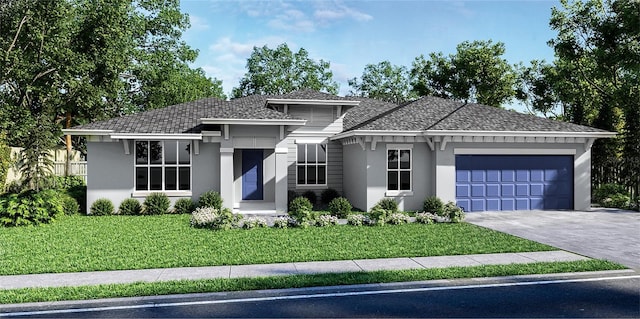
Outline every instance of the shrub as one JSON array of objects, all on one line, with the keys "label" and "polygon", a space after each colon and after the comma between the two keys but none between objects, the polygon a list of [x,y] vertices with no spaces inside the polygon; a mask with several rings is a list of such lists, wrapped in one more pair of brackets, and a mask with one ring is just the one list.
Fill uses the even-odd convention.
[{"label": "shrub", "polygon": [[248,229],[261,228],[265,228],[267,227],[267,223],[265,219],[261,217],[250,217],[244,220],[243,228]]},{"label": "shrub", "polygon": [[465,216],[463,209],[459,207],[454,203],[450,201],[446,204],[445,204],[443,208],[444,214],[447,218],[448,217],[451,222],[456,223],[460,222],[464,220]]},{"label": "shrub", "polygon": [[173,213],[178,214],[189,214],[193,212],[196,208],[196,205],[192,199],[188,198],[179,198],[174,204],[174,206]]},{"label": "shrub", "polygon": [[347,216],[347,224],[355,226],[360,226],[368,224],[370,224],[370,220],[364,215],[362,214],[352,214]]},{"label": "shrub", "polygon": [[99,216],[106,215],[110,215],[114,214],[114,206],[111,201],[111,200],[104,198],[103,198],[96,200],[91,206],[90,211],[91,215]]},{"label": "shrub", "polygon": [[190,221],[192,227],[201,228],[211,228],[217,216],[216,212],[217,212],[214,208],[210,207],[199,207],[194,210],[191,216]]},{"label": "shrub", "polygon": [[119,214],[124,215],[140,215],[142,211],[142,207],[139,201],[133,198],[128,198],[121,202],[121,203],[119,207]]},{"label": "shrub", "polygon": [[242,219],[242,215],[238,214],[234,214],[231,209],[226,208],[217,211],[217,217],[214,222],[211,228],[221,230],[226,230],[234,228],[238,228]]},{"label": "shrub", "polygon": [[313,206],[309,200],[305,197],[297,197],[291,202],[289,206],[288,215],[298,223],[301,224],[308,221],[312,220],[312,212]]},{"label": "shrub", "polygon": [[203,193],[200,197],[198,203],[198,207],[212,207],[218,210],[222,209],[223,200],[218,192],[214,191],[210,191]]},{"label": "shrub", "polygon": [[594,202],[602,205],[606,199],[611,197],[616,194],[623,194],[628,196],[629,194],[626,188],[622,185],[612,183],[608,184],[604,184],[600,186],[593,191],[593,197],[592,199]]},{"label": "shrub", "polygon": [[315,221],[315,225],[319,227],[324,227],[328,226],[337,225],[338,223],[338,219],[336,216],[328,215],[324,214],[326,215],[320,215]]},{"label": "shrub", "polygon": [[303,197],[309,200],[309,201],[312,205],[312,206],[316,204],[317,202],[317,196],[315,192],[311,190],[307,190],[302,194],[302,198]]},{"label": "shrub", "polygon": [[404,224],[409,222],[409,216],[403,213],[398,212],[396,213],[392,213],[385,219],[387,219],[387,223],[395,225]]},{"label": "shrub", "polygon": [[144,201],[143,206],[142,213],[146,215],[156,215],[167,214],[171,203],[167,195],[163,193],[152,193],[147,196]]},{"label": "shrub", "polygon": [[617,193],[603,199],[601,203],[602,207],[613,208],[621,208],[625,209],[630,207],[630,203],[631,201],[629,196],[625,194],[619,193]]},{"label": "shrub", "polygon": [[381,206],[380,205],[376,205],[369,211],[368,215],[372,221],[372,225],[374,223],[378,225],[383,225],[386,223],[387,219],[388,216],[394,212],[389,211],[385,209]]},{"label": "shrub", "polygon": [[345,218],[351,213],[352,207],[348,200],[346,198],[342,197],[338,197],[331,200],[331,201],[328,208],[332,215],[336,216],[340,218]]},{"label": "shrub", "polygon": [[439,215],[442,214],[442,211],[444,207],[444,204],[441,199],[435,196],[431,196],[426,199],[423,203],[423,211]]},{"label": "shrub", "polygon": [[278,228],[288,228],[290,224],[296,222],[289,217],[279,216],[281,217],[278,217],[274,218],[274,223],[273,227]]},{"label": "shrub", "polygon": [[375,206],[379,206],[383,209],[391,213],[395,213],[398,212],[398,205],[396,201],[392,198],[382,198]]},{"label": "shrub", "polygon": [[5,226],[15,226],[38,225],[52,222],[60,215],[64,215],[64,205],[59,192],[52,190],[39,191],[41,192],[31,191],[26,191],[19,194],[7,194],[0,196],[0,225]]},{"label": "shrub", "polygon": [[80,206],[76,200],[76,199],[65,193],[64,193],[60,195],[62,196],[61,197],[63,208],[65,213],[70,215],[79,213],[80,209]]},{"label": "shrub", "polygon": [[432,213],[428,212],[424,212],[416,214],[416,222],[424,224],[434,224],[436,221],[438,216]]},{"label": "shrub", "polygon": [[324,190],[321,193],[321,203],[325,204],[329,204],[333,199],[340,197],[340,195],[335,189],[329,188]]},{"label": "shrub", "polygon": [[52,176],[52,182],[53,186],[57,189],[62,189],[66,190],[71,189],[79,187],[87,186],[82,177],[73,175],[69,176]]}]

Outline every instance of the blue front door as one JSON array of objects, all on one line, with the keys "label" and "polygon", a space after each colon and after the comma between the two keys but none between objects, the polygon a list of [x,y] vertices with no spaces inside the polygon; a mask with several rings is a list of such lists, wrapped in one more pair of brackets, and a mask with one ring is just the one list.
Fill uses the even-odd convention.
[{"label": "blue front door", "polygon": [[242,150],[242,200],[263,200],[263,150],[244,149],[246,150]]}]

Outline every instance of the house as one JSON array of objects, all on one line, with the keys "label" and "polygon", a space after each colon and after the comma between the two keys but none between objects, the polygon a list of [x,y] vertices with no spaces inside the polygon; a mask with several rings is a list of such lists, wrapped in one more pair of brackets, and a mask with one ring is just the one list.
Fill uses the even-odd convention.
[{"label": "house", "polygon": [[309,90],[303,90],[287,94],[268,96],[253,95],[228,101],[209,98],[79,126],[64,131],[68,134],[85,136],[87,140],[88,164],[88,207],[98,198],[108,198],[117,205],[126,198],[144,199],[147,194],[165,192],[172,200],[187,197],[197,200],[203,192],[214,190],[220,193],[226,206],[241,212],[286,212],[288,190],[299,192],[332,188],[347,197],[354,207],[367,210],[383,197],[395,198],[402,210],[420,210],[425,197],[436,195],[445,201],[455,201],[467,211],[541,209],[588,209],[590,205],[590,151],[595,139],[613,137],[615,133],[477,104],[470,104],[428,96],[403,106],[361,97],[341,97]]}]

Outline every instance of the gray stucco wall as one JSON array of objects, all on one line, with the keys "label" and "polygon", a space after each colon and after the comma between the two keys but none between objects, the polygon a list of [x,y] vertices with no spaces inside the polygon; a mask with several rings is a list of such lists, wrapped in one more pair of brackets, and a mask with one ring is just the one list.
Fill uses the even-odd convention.
[{"label": "gray stucco wall", "polygon": [[200,143],[199,155],[192,155],[192,197],[194,200],[198,200],[201,194],[211,190],[220,192],[220,144],[216,143]]},{"label": "gray stucco wall", "polygon": [[353,207],[363,210],[367,210],[367,194],[366,190],[367,180],[367,165],[366,160],[367,153],[357,144],[343,146],[343,169],[344,173],[343,184],[344,196],[349,200]]}]

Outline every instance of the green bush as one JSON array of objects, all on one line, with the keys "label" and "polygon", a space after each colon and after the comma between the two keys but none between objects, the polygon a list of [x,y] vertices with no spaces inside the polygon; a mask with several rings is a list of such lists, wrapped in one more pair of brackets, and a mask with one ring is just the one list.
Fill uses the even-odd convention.
[{"label": "green bush", "polygon": [[196,208],[196,204],[192,199],[188,198],[179,198],[174,204],[174,206],[173,213],[178,214],[191,214]]},{"label": "green bush", "polygon": [[309,200],[305,197],[296,197],[289,205],[288,215],[300,224],[313,220],[312,212],[313,206]]},{"label": "green bush", "polygon": [[249,217],[244,221],[243,226],[244,229],[265,228],[268,227],[266,219],[265,219],[261,217]]},{"label": "green bush", "polygon": [[317,196],[315,192],[311,190],[306,190],[302,195],[302,197],[307,198],[312,205],[312,206],[316,204],[317,202]]},{"label": "green bush", "polygon": [[19,194],[7,194],[0,196],[0,225],[5,226],[17,226],[38,225],[54,221],[56,217],[64,214],[64,206],[62,198],[59,193],[53,190],[46,190],[38,192],[32,190],[23,192]]},{"label": "green bush", "polygon": [[71,215],[79,213],[80,209],[80,206],[78,202],[72,197],[66,193],[62,193],[61,195],[61,199],[63,204],[63,208],[65,213]]},{"label": "green bush", "polygon": [[463,209],[459,207],[454,203],[451,201],[444,205],[443,211],[446,218],[447,216],[451,222],[456,223],[460,222],[464,220],[465,216]]},{"label": "green bush", "polygon": [[398,212],[398,205],[396,201],[392,198],[384,198],[382,199],[376,203],[376,206],[379,206],[390,213],[394,213]]},{"label": "green bush", "polygon": [[91,215],[99,216],[106,215],[113,215],[114,213],[114,206],[110,199],[102,198],[97,200],[91,205],[90,210]]},{"label": "green bush", "polygon": [[339,218],[345,218],[351,213],[352,207],[352,206],[346,198],[342,197],[338,197],[331,200],[331,201],[328,208],[331,213],[331,215],[337,216]]},{"label": "green bush", "polygon": [[212,226],[213,229],[226,230],[239,227],[243,217],[241,214],[234,214],[231,209],[226,208],[222,208],[218,213],[217,217],[214,222]]},{"label": "green bush", "polygon": [[292,200],[300,196],[299,194],[292,190],[288,190],[288,194],[287,203],[290,204]]},{"label": "green bush", "polygon": [[198,207],[212,207],[219,211],[222,209],[223,200],[218,192],[214,191],[210,191],[203,193],[200,197],[198,203]]},{"label": "green bush", "polygon": [[[9,170],[13,163],[11,156],[11,148],[7,145],[5,135],[4,133],[0,133],[0,186],[5,186],[7,174]],[[0,187],[0,193],[2,193],[2,187]]]},{"label": "green bush", "polygon": [[395,225],[404,224],[408,223],[410,220],[409,216],[404,213],[398,212],[396,213],[392,213],[388,215],[386,219],[387,223]]},{"label": "green bush", "polygon": [[603,204],[606,199],[611,197],[617,194],[621,194],[629,196],[629,194],[625,186],[617,184],[612,183],[608,184],[604,184],[597,188],[593,192],[593,196],[592,201],[601,205]]},{"label": "green bush", "polygon": [[131,198],[128,198],[121,202],[121,203],[119,207],[118,213],[122,215],[140,215],[142,212],[142,207],[139,201],[135,199]]},{"label": "green bush", "polygon": [[393,212],[383,208],[381,205],[375,205],[368,213],[369,218],[373,221],[371,222],[374,223],[378,225],[383,225],[387,222],[388,216],[392,214]]},{"label": "green bush", "polygon": [[437,215],[441,215],[443,211],[444,205],[444,204],[441,199],[435,196],[431,196],[426,199],[423,203],[423,211],[425,212],[432,213]]},{"label": "green bush", "polygon": [[167,195],[163,193],[153,193],[145,197],[143,205],[142,213],[146,215],[157,215],[166,214],[169,212],[169,208],[171,203]]},{"label": "green bush", "polygon": [[321,193],[321,203],[324,204],[328,204],[333,200],[336,198],[340,197],[340,195],[335,189],[330,188],[323,190]]},{"label": "green bush", "polygon": [[619,208],[626,209],[630,207],[631,200],[629,196],[625,194],[620,193],[616,193],[608,197],[604,198],[600,204],[604,207],[611,208]]}]

